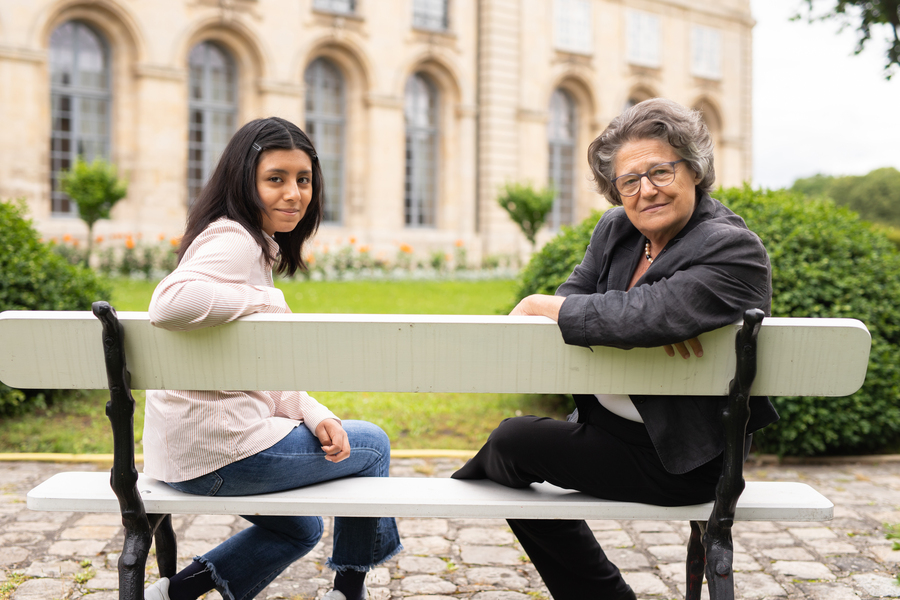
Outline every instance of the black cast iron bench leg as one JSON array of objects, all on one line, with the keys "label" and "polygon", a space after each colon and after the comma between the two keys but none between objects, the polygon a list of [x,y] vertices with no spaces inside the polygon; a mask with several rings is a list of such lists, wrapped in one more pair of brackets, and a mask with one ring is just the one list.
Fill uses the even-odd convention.
[{"label": "black cast iron bench leg", "polygon": [[746,486],[743,477],[743,465],[745,458],[746,429],[750,414],[749,402],[750,390],[757,372],[757,340],[764,313],[758,309],[750,309],[744,313],[743,326],[736,336],[736,372],[729,389],[729,396],[722,416],[725,435],[725,444],[722,473],[716,488],[716,497],[712,514],[707,523],[692,521],[687,560],[686,600],[700,600],[704,568],[709,588],[711,600],[734,600],[733,550],[732,529],[737,501]]},{"label": "black cast iron bench leg", "polygon": [[125,534],[125,541],[118,562],[120,600],[143,600],[144,572],[151,544],[151,537],[155,537],[157,549],[157,562],[161,578],[175,575],[177,548],[170,515],[147,515],[137,487],[138,474],[135,466],[133,422],[135,404],[130,388],[130,376],[126,367],[124,345],[124,331],[113,308],[106,302],[94,302],[91,311],[102,323],[102,338],[110,397],[106,407],[106,413],[111,422],[114,446],[113,466],[111,470],[111,486],[119,502]]}]

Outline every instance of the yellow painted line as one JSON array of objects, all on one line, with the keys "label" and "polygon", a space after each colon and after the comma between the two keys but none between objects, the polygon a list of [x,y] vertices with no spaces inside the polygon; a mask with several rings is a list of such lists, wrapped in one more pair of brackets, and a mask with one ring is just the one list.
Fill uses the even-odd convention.
[{"label": "yellow painted line", "polygon": [[[113,454],[79,454],[57,453],[0,453],[0,462],[22,461],[69,463],[113,463]],[[427,449],[395,449],[391,451],[392,458],[455,458],[468,459],[474,456],[477,451],[471,450]],[[138,453],[135,457],[135,462],[143,463],[143,455]]]}]

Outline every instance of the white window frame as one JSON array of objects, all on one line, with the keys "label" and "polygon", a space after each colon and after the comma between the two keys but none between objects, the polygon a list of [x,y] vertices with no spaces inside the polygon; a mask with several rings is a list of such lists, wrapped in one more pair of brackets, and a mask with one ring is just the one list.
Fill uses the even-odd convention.
[{"label": "white window frame", "polygon": [[409,78],[405,91],[405,114],[406,152],[404,206],[404,223],[407,228],[436,228],[438,202],[439,156],[439,141],[440,93],[436,85],[424,73],[416,72]]},{"label": "white window frame", "polygon": [[338,14],[355,14],[357,8],[357,4],[356,0],[313,0],[313,9],[315,10]]},{"label": "white window frame", "polygon": [[[306,131],[310,136],[316,148],[325,181],[325,200],[322,212],[323,222],[335,225],[342,224],[344,216],[344,188],[346,109],[346,81],[337,65],[327,58],[318,57],[308,66],[304,75],[306,86]],[[325,86],[330,83],[339,89],[338,106],[325,106],[329,100],[325,92]],[[335,132],[334,138],[326,139],[327,131]]]},{"label": "white window frame", "polygon": [[655,68],[660,67],[660,40],[662,33],[660,16],[649,12],[633,10],[627,12],[627,56],[628,62],[634,65]]},{"label": "white window frame", "polygon": [[435,31],[447,31],[449,27],[449,0],[413,0],[412,5],[413,10],[412,21],[412,26],[416,29]]},{"label": "white window frame", "polygon": [[[226,72],[231,78],[229,93],[232,99],[218,100],[212,98],[214,72],[208,62],[201,65],[192,65],[190,54],[188,61],[189,75],[188,114],[188,169],[187,173],[188,205],[192,204],[208,180],[214,169],[222,152],[236,129],[238,106],[238,71],[237,64],[232,54],[223,46],[212,40],[204,40],[194,45],[191,54],[196,50],[204,53],[205,59],[210,51],[221,52],[226,64]],[[194,98],[192,90],[195,83],[200,85],[203,97],[199,99]],[[194,80],[194,66],[201,67],[200,80]],[[200,123],[194,121],[195,115],[200,117]]]},{"label": "white window frame", "polygon": [[592,4],[591,0],[553,0],[554,14],[555,47],[560,50],[586,54],[591,54],[593,49],[593,23]]},{"label": "white window frame", "polygon": [[694,76],[712,80],[720,80],[722,76],[722,35],[719,29],[698,25],[693,25],[691,33],[691,71]]}]

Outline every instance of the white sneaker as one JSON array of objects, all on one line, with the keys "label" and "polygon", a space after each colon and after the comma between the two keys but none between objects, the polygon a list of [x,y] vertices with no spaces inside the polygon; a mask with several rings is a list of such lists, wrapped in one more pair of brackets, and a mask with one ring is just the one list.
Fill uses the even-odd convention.
[{"label": "white sneaker", "polygon": [[[321,600],[346,600],[346,596],[341,592],[336,590],[332,590],[324,595]],[[364,597],[368,597],[367,591],[364,587],[363,593]],[[149,598],[145,600],[150,600]]]},{"label": "white sneaker", "polygon": [[170,583],[168,578],[161,578],[146,589],[144,593],[144,600],[170,600],[168,593]]}]

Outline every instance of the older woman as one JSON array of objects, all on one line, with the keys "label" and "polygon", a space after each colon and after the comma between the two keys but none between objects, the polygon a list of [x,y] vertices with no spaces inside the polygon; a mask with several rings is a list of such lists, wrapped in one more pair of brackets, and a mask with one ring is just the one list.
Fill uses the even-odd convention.
[{"label": "older woman", "polygon": [[[757,307],[769,312],[771,297],[770,264],[762,243],[740,218],[708,194],[714,183],[713,144],[699,114],[671,101],[652,98],[625,111],[590,145],[588,157],[598,189],[617,207],[606,211],[596,226],[583,260],[553,296],[535,294],[520,301],[512,315],[543,315],[556,320],[566,343],[583,346],[602,345],[624,348],[662,346],[673,356],[673,345],[684,358],[703,355],[697,335],[738,321],[745,309]],[[504,420],[476,456],[452,476],[463,479],[487,478],[515,488],[543,481],[606,499],[674,506],[713,500],[725,443],[719,414],[725,398],[597,395],[575,396],[577,417],[564,421],[528,416]],[[636,597],[583,521],[510,520],[509,524],[556,600],[598,598],[627,600]],[[748,434],[779,418],[765,397],[752,399]]]}]

